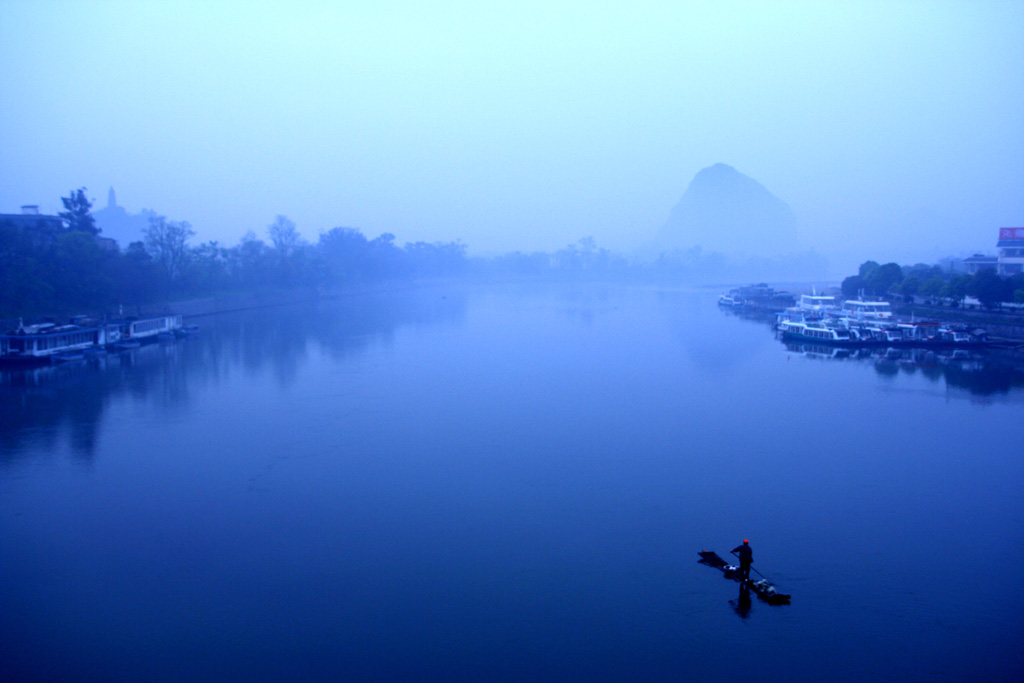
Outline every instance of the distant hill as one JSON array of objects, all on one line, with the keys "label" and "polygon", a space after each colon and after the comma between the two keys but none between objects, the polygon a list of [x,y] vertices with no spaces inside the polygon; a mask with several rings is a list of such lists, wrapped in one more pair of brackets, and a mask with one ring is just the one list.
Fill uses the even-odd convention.
[{"label": "distant hill", "polygon": [[152,210],[143,209],[139,214],[130,214],[122,207],[117,205],[115,191],[111,188],[108,194],[108,202],[105,208],[91,211],[96,224],[101,230],[101,236],[116,240],[122,249],[126,248],[131,242],[144,240],[143,233],[149,224],[149,217],[157,215]]},{"label": "distant hill", "polygon": [[698,246],[705,252],[718,252],[726,255],[773,256],[794,250],[797,245],[796,217],[788,205],[755,180],[721,162],[697,172],[679,202],[673,208],[668,220],[657,236],[657,246],[661,249],[691,249]]}]

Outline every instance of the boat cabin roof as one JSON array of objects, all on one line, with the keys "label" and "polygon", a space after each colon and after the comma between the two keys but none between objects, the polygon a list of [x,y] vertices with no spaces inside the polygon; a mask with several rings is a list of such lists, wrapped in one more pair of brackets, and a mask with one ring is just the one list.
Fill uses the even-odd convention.
[{"label": "boat cabin roof", "polygon": [[879,308],[890,309],[890,303],[885,301],[872,301],[852,300],[848,300],[843,303],[843,307],[856,308],[864,308],[868,309],[873,308]]}]

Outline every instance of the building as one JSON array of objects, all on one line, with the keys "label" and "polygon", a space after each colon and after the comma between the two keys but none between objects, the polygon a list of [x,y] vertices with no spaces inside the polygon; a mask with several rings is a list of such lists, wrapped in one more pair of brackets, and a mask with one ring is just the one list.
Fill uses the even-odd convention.
[{"label": "building", "polygon": [[47,215],[40,214],[38,205],[22,205],[20,214],[0,214],[0,223],[9,223],[21,228],[47,228],[55,232],[63,230],[63,222],[61,218],[57,216]]},{"label": "building", "polygon": [[145,232],[150,223],[150,218],[156,216],[155,212],[145,209],[137,214],[128,213],[124,207],[118,205],[114,188],[109,189],[107,207],[92,211],[93,217],[97,225],[101,230],[104,237],[111,238],[118,244],[125,247],[136,241],[145,241]]},{"label": "building", "polygon": [[[63,219],[58,216],[40,214],[38,205],[21,205],[21,214],[0,214],[0,224],[6,223],[25,230],[35,231],[36,239],[49,239],[65,230]],[[97,235],[95,239],[99,247],[107,251],[118,251],[118,243],[113,239]]]},{"label": "building", "polygon": [[999,251],[997,271],[1000,275],[1009,276],[1024,272],[1024,227],[1001,227],[999,231],[999,237],[997,245]]},{"label": "building", "polygon": [[970,257],[962,260],[962,268],[969,274],[974,274],[982,270],[987,269],[997,270],[998,264],[998,257],[994,256],[987,256],[980,254],[975,254]]}]

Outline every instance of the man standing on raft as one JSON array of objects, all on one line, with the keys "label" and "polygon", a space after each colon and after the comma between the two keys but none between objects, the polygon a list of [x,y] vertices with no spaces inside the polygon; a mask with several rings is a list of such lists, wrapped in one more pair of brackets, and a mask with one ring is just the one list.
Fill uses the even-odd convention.
[{"label": "man standing on raft", "polygon": [[745,582],[749,579],[750,567],[753,561],[752,556],[752,551],[749,545],[749,541],[744,539],[743,544],[732,550],[731,552],[738,555],[740,566],[740,573]]}]

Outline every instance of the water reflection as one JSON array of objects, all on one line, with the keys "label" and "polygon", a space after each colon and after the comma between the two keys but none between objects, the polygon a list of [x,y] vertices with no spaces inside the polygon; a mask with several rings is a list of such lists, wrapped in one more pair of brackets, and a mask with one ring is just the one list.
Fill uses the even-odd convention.
[{"label": "water reflection", "polygon": [[948,388],[962,389],[972,396],[985,397],[1016,395],[1024,392],[1024,360],[1019,353],[1002,350],[929,349],[907,348],[849,349],[818,345],[786,342],[785,349],[806,359],[857,362],[873,368],[879,376],[893,378],[900,375],[919,375],[933,382],[943,380]]},{"label": "water reflection", "polygon": [[765,341],[755,329],[736,331],[732,321],[725,317],[710,312],[717,313],[705,296],[694,296],[694,292],[685,290],[660,290],[657,294],[657,300],[689,357],[695,361],[701,370],[710,374],[721,374],[730,372],[743,365],[743,361],[763,346]]},{"label": "water reflection", "polygon": [[[801,343],[783,342],[787,351],[812,360],[839,360],[857,362],[872,368],[881,378],[895,378],[901,375],[919,375],[933,382],[944,381],[947,388],[960,390],[975,398],[1016,397],[1024,391],[1024,354],[1018,351],[1000,349],[863,348],[859,349]],[[722,309],[723,315],[738,318],[749,323],[771,329],[775,322],[775,314],[769,311],[753,311],[741,309]]]},{"label": "water reflection", "polygon": [[739,594],[737,600],[730,602],[735,612],[743,619],[749,618],[749,613],[751,609],[752,605],[749,585],[742,581],[739,586]]},{"label": "water reflection", "polygon": [[282,388],[290,385],[314,348],[332,360],[341,361],[381,344],[387,345],[399,328],[459,322],[465,315],[466,299],[464,292],[430,289],[423,290],[346,296],[309,304],[202,317],[200,334],[173,342],[158,343],[65,365],[0,370],[0,463],[7,463],[30,452],[26,445],[51,452],[65,437],[76,457],[88,462],[93,456],[105,408],[115,399],[125,396],[155,405],[166,414],[184,414],[194,391],[240,370],[252,375],[270,372]]},{"label": "water reflection", "polygon": [[104,409],[112,398],[122,393],[141,398],[156,396],[166,404],[182,399],[181,369],[176,362],[183,354],[181,344],[158,343],[119,353],[112,353],[75,363],[35,368],[0,371],[0,462],[5,462],[22,452],[22,447],[30,443],[49,452],[66,436],[74,455],[86,461],[90,460],[94,452]]}]

